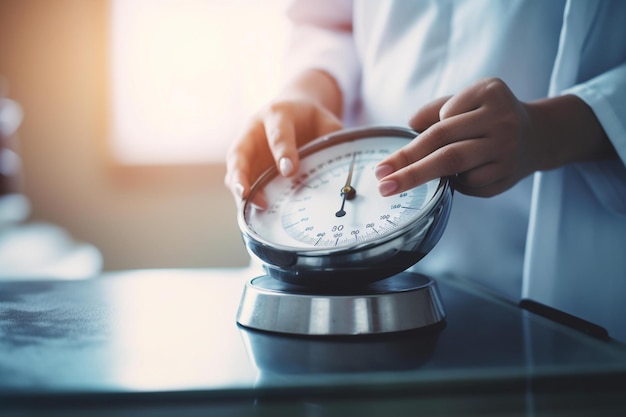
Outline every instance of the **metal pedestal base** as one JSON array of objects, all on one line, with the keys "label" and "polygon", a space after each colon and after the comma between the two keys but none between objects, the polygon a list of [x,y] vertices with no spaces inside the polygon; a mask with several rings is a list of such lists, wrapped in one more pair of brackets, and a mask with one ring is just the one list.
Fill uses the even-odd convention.
[{"label": "metal pedestal base", "polygon": [[445,315],[436,284],[432,279],[416,273],[403,272],[384,280],[350,290],[333,291],[313,289],[288,284],[274,279],[266,275],[252,279],[245,287],[237,315],[237,321],[240,325],[259,330],[298,335],[322,336],[357,335],[392,333],[417,329],[438,323],[445,319]]}]

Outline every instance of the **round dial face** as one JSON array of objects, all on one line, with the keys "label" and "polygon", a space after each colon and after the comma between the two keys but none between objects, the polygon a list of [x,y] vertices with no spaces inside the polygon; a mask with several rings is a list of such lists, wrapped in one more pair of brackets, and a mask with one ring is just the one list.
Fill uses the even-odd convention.
[{"label": "round dial face", "polygon": [[302,155],[300,169],[296,175],[286,178],[275,173],[260,180],[251,193],[263,193],[268,205],[264,210],[249,203],[253,196],[244,205],[244,221],[254,236],[268,244],[295,250],[342,250],[387,239],[399,233],[418,218],[435,193],[440,183],[438,179],[393,196],[382,197],[378,190],[378,182],[373,171],[379,162],[408,143],[412,138],[383,135],[350,140],[321,147],[310,153]]}]

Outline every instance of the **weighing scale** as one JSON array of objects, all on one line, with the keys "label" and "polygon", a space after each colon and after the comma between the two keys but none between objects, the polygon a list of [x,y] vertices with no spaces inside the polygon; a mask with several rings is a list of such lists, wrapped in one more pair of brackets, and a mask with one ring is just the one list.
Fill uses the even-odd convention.
[{"label": "weighing scale", "polygon": [[446,319],[436,282],[430,278],[406,270],[425,256],[439,240],[445,228],[450,212],[453,192],[448,178],[440,178],[393,196],[381,197],[374,171],[378,163],[416,138],[419,134],[409,129],[394,127],[368,127],[342,130],[319,138],[299,149],[300,165],[298,172],[290,177],[282,177],[274,166],[268,170],[254,183],[248,196],[238,208],[238,222],[248,252],[260,261],[266,274],[252,279],[245,284],[236,320],[244,327],[271,332],[307,336],[373,335],[407,331],[438,325]]}]

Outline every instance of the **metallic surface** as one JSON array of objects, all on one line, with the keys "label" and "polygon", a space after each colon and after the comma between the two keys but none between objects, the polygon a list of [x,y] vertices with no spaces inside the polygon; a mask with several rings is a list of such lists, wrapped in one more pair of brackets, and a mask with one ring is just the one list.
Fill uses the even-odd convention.
[{"label": "metallic surface", "polygon": [[373,283],[368,286],[355,288],[348,292],[315,291],[283,283],[266,275],[252,279],[245,287],[237,316],[238,324],[258,330],[301,335],[324,336],[377,334],[398,332],[423,328],[441,322],[445,317],[444,311],[437,287],[434,281],[422,275],[405,272],[384,280]]}]

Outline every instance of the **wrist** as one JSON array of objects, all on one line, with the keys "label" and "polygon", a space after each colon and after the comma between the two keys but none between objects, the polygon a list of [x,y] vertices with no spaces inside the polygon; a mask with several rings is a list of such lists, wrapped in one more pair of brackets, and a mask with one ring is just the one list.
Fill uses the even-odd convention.
[{"label": "wrist", "polygon": [[529,139],[534,170],[548,170],[560,167],[567,164],[608,158],[616,154],[615,150],[591,108],[579,97],[572,95],[565,95],[536,101],[525,104],[529,119]]},{"label": "wrist", "polygon": [[312,69],[305,71],[288,83],[278,96],[280,99],[295,100],[303,100],[313,102],[329,111],[341,120],[343,103],[341,91],[335,79],[329,74],[324,71]]}]

